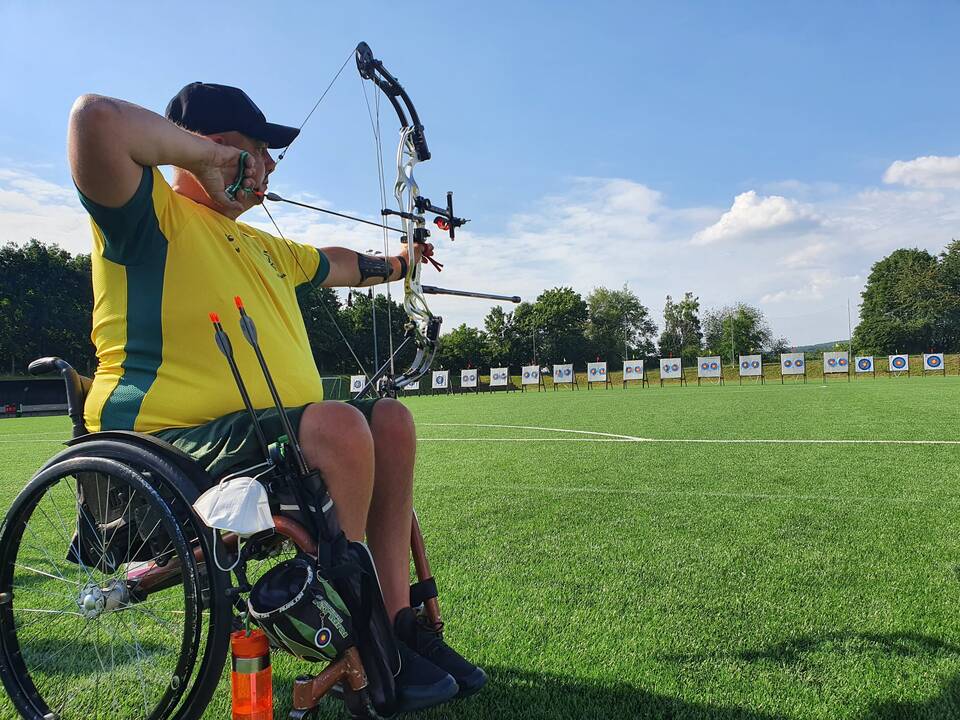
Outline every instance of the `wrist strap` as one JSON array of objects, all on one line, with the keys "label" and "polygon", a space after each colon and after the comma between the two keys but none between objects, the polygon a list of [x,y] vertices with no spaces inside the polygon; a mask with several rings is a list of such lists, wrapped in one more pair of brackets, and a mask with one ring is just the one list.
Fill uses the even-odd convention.
[{"label": "wrist strap", "polygon": [[401,254],[402,255],[397,256],[400,264],[400,277],[397,279],[403,279],[406,277],[408,269],[408,262],[405,256]]}]

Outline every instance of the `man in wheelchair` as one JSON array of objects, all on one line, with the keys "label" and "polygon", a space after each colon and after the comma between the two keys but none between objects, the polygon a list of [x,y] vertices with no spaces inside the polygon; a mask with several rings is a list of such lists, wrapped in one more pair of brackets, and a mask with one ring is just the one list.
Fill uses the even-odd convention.
[{"label": "man in wheelchair", "polygon": [[[164,117],[127,102],[96,95],[80,96],[71,111],[68,134],[69,161],[81,201],[91,216],[94,302],[93,333],[99,364],[85,404],[84,419],[88,430],[130,430],[152,433],[190,455],[215,478],[253,474],[265,461],[254,427],[211,336],[208,312],[234,316],[234,296],[241,296],[257,319],[260,343],[310,468],[320,470],[347,539],[367,542],[373,556],[386,610],[393,623],[402,660],[396,686],[400,710],[423,708],[478,691],[486,681],[485,673],[445,644],[440,629],[410,608],[409,548],[416,435],[411,413],[393,398],[326,402],[297,301],[297,288],[309,284],[326,287],[367,286],[404,278],[407,256],[372,257],[341,247],[316,248],[288,241],[238,221],[241,214],[261,202],[275,164],[269,149],[287,147],[300,131],[270,122],[241,89],[191,82],[170,101]],[[283,425],[264,383],[248,382],[250,397],[266,436],[273,441],[283,434]],[[234,358],[245,378],[261,377],[257,359],[249,347],[237,348]],[[157,167],[173,166],[170,184]],[[416,247],[417,260],[430,248]]]}]

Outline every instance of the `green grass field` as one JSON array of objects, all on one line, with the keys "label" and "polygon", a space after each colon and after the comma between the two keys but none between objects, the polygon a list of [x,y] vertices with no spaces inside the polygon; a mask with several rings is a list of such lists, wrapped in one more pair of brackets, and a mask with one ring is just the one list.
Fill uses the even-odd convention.
[{"label": "green grass field", "polygon": [[[490,686],[474,698],[422,715],[427,718],[745,718],[960,718],[960,444],[898,441],[960,441],[960,379],[930,377],[799,384],[615,389],[408,399],[420,426],[416,504],[440,590],[448,640],[490,672]],[[0,421],[0,504],[5,507],[36,468],[57,449],[56,438],[69,427],[64,417]],[[290,682],[305,666],[274,656],[276,718],[287,713]],[[228,677],[205,718],[230,716]],[[13,711],[0,699],[0,718]],[[324,717],[343,716],[334,704]]]}]

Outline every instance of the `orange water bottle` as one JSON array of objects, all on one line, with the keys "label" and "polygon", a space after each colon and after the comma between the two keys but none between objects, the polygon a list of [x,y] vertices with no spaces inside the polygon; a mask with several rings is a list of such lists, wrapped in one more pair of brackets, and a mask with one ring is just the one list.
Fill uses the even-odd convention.
[{"label": "orange water bottle", "polygon": [[232,688],[232,720],[273,720],[272,674],[268,639],[262,630],[254,629],[248,634],[244,631],[238,631],[231,634],[232,666],[231,684]]}]

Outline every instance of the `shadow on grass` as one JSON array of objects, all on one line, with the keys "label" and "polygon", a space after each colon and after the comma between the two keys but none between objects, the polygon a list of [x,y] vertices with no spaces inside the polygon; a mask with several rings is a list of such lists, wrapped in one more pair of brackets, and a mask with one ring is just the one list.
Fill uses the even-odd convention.
[{"label": "shadow on grass", "polygon": [[581,718],[597,719],[641,719],[768,720],[779,720],[781,716],[735,707],[726,707],[686,702],[623,683],[604,683],[590,680],[524,672],[512,668],[486,667],[490,679],[487,687],[476,696],[416,715],[424,720],[488,720],[492,718],[508,718],[520,720],[573,720]]},{"label": "shadow on grass", "polygon": [[[792,638],[759,650],[749,650],[730,656],[749,662],[770,662],[782,664],[799,665],[807,662],[805,656],[812,652],[823,651],[825,647],[834,646],[835,652],[843,654],[870,652],[881,652],[888,656],[918,658],[952,657],[960,660],[960,645],[917,633],[861,633],[845,632]],[[862,716],[862,720],[893,720],[916,719],[943,720],[949,718],[960,718],[960,675],[956,675],[945,682],[938,693],[922,700],[883,699],[875,701]],[[708,656],[684,656],[671,659],[683,661],[704,659]]]}]

